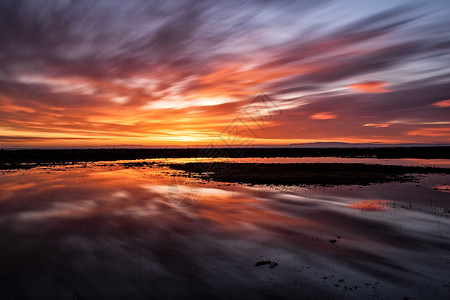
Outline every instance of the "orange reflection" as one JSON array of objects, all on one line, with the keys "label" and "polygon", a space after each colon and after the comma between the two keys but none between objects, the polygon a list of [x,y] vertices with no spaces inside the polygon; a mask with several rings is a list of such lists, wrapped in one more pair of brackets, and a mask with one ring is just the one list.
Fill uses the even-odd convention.
[{"label": "orange reflection", "polygon": [[347,205],[347,207],[360,210],[367,211],[383,211],[388,209],[389,207],[386,205],[392,201],[384,200],[365,200],[357,202]]},{"label": "orange reflection", "polygon": [[437,185],[432,188],[441,192],[450,193],[450,185]]}]

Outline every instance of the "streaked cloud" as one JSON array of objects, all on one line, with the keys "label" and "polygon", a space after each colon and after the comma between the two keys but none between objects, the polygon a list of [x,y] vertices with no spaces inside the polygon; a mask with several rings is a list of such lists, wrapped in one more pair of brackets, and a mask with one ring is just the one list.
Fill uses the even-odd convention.
[{"label": "streaked cloud", "polygon": [[433,143],[450,142],[445,126],[448,121],[449,94],[450,78],[450,31],[442,29],[450,26],[450,12],[446,1],[431,1],[418,5],[407,0],[400,7],[396,3],[374,2],[363,9],[350,0],[336,1],[289,0],[275,1],[252,0],[172,1],[116,0],[80,1],[0,0],[0,143],[1,147],[42,146],[166,145],[199,145],[218,140],[218,134],[237,117],[245,116],[245,109],[259,93],[266,92],[283,113],[282,117],[268,121],[255,143],[283,144],[320,141],[376,142],[416,142]]},{"label": "streaked cloud", "polygon": [[329,120],[337,118],[337,115],[329,112],[320,112],[315,114],[314,114],[310,116],[310,119],[319,120]]},{"label": "streaked cloud", "polygon": [[408,135],[414,135],[430,137],[448,137],[450,134],[450,128],[420,128],[407,132]]},{"label": "streaked cloud", "polygon": [[392,125],[393,124],[387,123],[368,123],[363,125],[363,126],[368,127],[382,128],[386,128]]},{"label": "streaked cloud", "polygon": [[381,93],[390,92],[392,91],[386,88],[387,84],[386,82],[378,81],[370,81],[366,82],[356,83],[348,85],[348,87],[353,89],[357,91],[369,93]]},{"label": "streaked cloud", "polygon": [[444,100],[436,102],[432,104],[434,106],[443,108],[444,107],[450,107],[450,99],[446,100]]}]

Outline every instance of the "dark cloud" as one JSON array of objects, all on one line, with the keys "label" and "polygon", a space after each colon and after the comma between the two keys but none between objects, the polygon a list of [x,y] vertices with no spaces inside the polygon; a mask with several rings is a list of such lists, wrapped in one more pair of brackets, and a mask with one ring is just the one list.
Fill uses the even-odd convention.
[{"label": "dark cloud", "polygon": [[422,44],[418,42],[409,42],[374,51],[368,54],[356,56],[332,59],[327,62],[325,62],[314,71],[300,77],[299,79],[314,82],[331,82],[336,81],[354,76],[365,74],[385,69],[394,65],[402,63],[404,59],[408,58],[420,52]]},{"label": "dark cloud", "polygon": [[[193,73],[201,66],[200,62],[209,59],[217,48],[224,45],[227,41],[250,34],[258,28],[252,22],[259,13],[269,10],[272,4],[255,1],[218,1],[200,2],[191,0],[181,1],[142,1],[138,0],[126,1],[62,1],[1,1],[0,35],[2,59],[10,71],[26,68],[32,69],[37,64],[56,74],[72,74],[95,77],[104,76],[125,76],[151,68],[178,67],[186,69]],[[295,7],[305,9],[315,5],[311,1],[298,1],[302,4]]]}]

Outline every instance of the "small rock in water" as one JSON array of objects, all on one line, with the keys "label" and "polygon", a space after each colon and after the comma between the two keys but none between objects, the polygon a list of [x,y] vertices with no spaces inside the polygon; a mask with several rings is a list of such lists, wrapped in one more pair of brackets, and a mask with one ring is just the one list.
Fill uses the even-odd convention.
[{"label": "small rock in water", "polygon": [[264,261],[259,261],[255,263],[255,267],[266,265],[269,265],[269,268],[273,268],[279,265],[278,264],[278,263],[274,261],[266,260]]}]

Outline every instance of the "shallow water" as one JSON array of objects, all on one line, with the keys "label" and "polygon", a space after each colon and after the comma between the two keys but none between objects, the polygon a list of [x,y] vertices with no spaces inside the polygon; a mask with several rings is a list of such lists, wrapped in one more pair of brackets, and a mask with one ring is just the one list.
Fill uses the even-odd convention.
[{"label": "shallow water", "polygon": [[[298,299],[302,297],[313,299],[403,299],[447,299],[450,289],[450,211],[449,175],[429,175],[418,178],[417,182],[328,188],[247,186],[209,182],[174,176],[177,172],[164,167],[142,168],[128,168],[91,163],[84,166],[46,167],[8,172],[0,174],[0,252],[0,293],[3,299],[144,299],[186,298],[195,297],[251,299]],[[259,261],[270,261],[278,264],[256,266]]]},{"label": "shallow water", "polygon": [[264,158],[256,157],[234,158],[213,158],[201,157],[199,158],[179,158],[157,159],[152,159],[140,160],[143,161],[147,161],[171,163],[211,162],[221,162],[244,163],[352,163],[375,164],[387,165],[410,166],[433,167],[450,168],[450,159],[414,159],[410,158],[392,159],[364,158],[352,158],[330,157],[276,157]]}]

